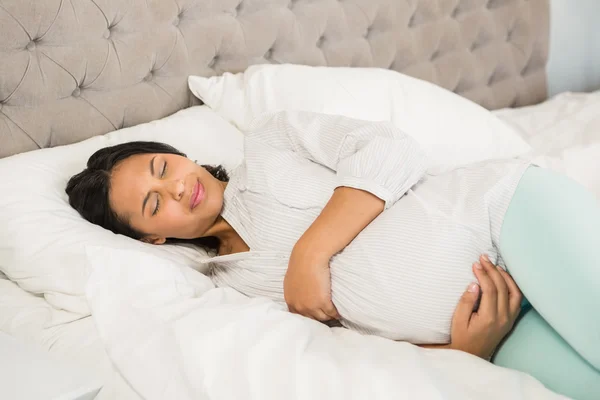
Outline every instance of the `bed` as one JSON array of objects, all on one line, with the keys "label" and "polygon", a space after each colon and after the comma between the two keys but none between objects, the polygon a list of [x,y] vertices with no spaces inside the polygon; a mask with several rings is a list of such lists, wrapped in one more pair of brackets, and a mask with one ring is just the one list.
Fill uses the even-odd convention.
[{"label": "bed", "polygon": [[[250,65],[268,63],[385,68],[432,82],[491,110],[533,147],[535,161],[572,176],[600,196],[600,117],[600,94],[565,93],[547,101],[545,68],[548,56],[549,8],[548,0],[241,0],[120,0],[44,0],[0,0],[0,158],[73,143],[162,118],[201,103],[188,89],[189,75],[208,76],[242,72]],[[276,311],[267,303],[252,304],[258,311],[245,314],[239,323],[218,332],[197,324],[211,315],[179,310],[193,319],[179,320],[179,328],[158,329],[168,318],[163,314],[142,327],[163,332],[163,337],[136,347],[134,335],[118,344],[115,331],[99,329],[93,316],[57,307],[38,293],[27,291],[3,274],[0,278],[0,330],[46,349],[52,354],[90,371],[104,382],[97,399],[184,398],[246,398],[385,398],[389,392],[415,398],[557,398],[531,377],[452,352],[441,354],[370,338],[292,320],[277,326]],[[227,342],[243,326],[248,332],[236,346]],[[116,304],[94,311],[108,322]],[[283,332],[293,330],[297,343],[286,348]],[[90,297],[101,295],[106,286],[101,282],[92,285]],[[202,301],[218,310],[221,298],[215,295]],[[203,333],[202,342],[189,341],[190,328]],[[172,346],[156,350],[166,337],[173,337]],[[116,252],[105,257],[116,262],[128,254]],[[178,291],[193,280],[183,273]],[[230,292],[221,295],[234,303],[242,301]],[[123,279],[115,269],[103,278]],[[135,317],[126,306],[119,318]],[[115,301],[129,299],[124,292],[115,294]],[[327,386],[315,377],[333,377]],[[472,383],[473,373],[486,378]],[[203,354],[203,364],[190,357]],[[272,330],[255,328],[259,321]],[[147,284],[162,273],[158,268]],[[159,365],[170,365],[173,369],[161,370]],[[335,350],[326,354],[323,345]],[[377,382],[377,390],[367,382]]]}]

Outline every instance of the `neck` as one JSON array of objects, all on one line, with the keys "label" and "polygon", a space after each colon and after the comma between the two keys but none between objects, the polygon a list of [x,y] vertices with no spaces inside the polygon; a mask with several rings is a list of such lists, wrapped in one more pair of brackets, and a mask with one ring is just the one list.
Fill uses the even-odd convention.
[{"label": "neck", "polygon": [[207,236],[213,236],[217,238],[220,244],[218,250],[218,255],[223,255],[249,251],[249,247],[247,245],[239,235],[227,221],[221,217],[219,218]]},{"label": "neck", "polygon": [[212,236],[217,238],[221,241],[230,239],[233,237],[239,236],[232,226],[221,216],[219,216],[212,227],[202,236]]},{"label": "neck", "polygon": [[[218,254],[223,255],[247,251],[249,251],[249,247],[230,224],[221,216],[219,216],[213,225],[203,236],[209,237],[210,236],[215,237],[219,240],[220,246],[219,244]],[[225,190],[227,186],[227,182],[221,182]]]}]

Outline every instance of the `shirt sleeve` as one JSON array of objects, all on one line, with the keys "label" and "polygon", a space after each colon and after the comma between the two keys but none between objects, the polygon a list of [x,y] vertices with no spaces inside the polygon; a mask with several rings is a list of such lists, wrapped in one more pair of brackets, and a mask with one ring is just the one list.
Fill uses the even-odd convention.
[{"label": "shirt sleeve", "polygon": [[385,201],[385,209],[389,208],[424,176],[426,168],[426,156],[415,140],[388,122],[375,122],[358,120],[346,117],[299,111],[285,111],[263,115],[252,122],[247,138],[259,140],[283,151],[293,151],[336,172],[338,177],[338,187],[344,186],[366,191]]}]

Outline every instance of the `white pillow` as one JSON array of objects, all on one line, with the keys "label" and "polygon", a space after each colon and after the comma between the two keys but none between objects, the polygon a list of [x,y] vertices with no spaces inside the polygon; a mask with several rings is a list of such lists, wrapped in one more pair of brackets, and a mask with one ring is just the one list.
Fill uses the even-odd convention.
[{"label": "white pillow", "polygon": [[65,189],[68,179],[83,169],[90,155],[102,147],[135,140],[148,140],[169,143],[201,164],[222,164],[227,170],[237,166],[243,157],[243,135],[234,127],[204,105],[187,109],[161,120],[128,128],[71,145],[25,153],[0,160],[0,257],[0,270],[25,290],[35,293],[43,293],[47,301],[57,308],[89,316],[89,310],[84,295],[84,288],[88,275],[84,245],[97,244],[127,249],[135,249],[168,258],[181,265],[198,268],[198,261],[206,257],[206,253],[195,247],[182,245],[156,246],[142,243],[110,232],[87,222],[69,205]]},{"label": "white pillow", "polygon": [[226,73],[221,76],[208,78],[193,76],[189,77],[189,86],[192,92],[207,105],[244,131],[253,119],[265,112],[285,110],[299,110],[341,115],[366,120],[389,121],[417,140],[428,154],[431,169],[446,170],[459,165],[495,158],[511,158],[530,152],[530,146],[509,127],[486,109],[454,93],[428,82],[384,69],[320,67],[293,65],[257,65],[249,68],[243,73],[236,74]]}]

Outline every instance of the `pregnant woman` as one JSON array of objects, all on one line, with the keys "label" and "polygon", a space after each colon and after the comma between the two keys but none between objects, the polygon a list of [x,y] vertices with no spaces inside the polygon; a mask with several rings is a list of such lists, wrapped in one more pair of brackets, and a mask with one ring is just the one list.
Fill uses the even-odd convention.
[{"label": "pregnant woman", "polygon": [[[554,390],[579,398],[600,389],[600,317],[600,264],[597,255],[600,244],[600,207],[596,199],[573,181],[520,160],[491,161],[462,167],[437,176],[425,173],[426,159],[414,140],[388,123],[376,123],[304,112],[280,112],[259,118],[245,138],[245,161],[228,175],[221,167],[199,166],[168,145],[148,142],[129,143],[100,150],[89,159],[87,169],[72,178],[67,187],[70,203],[84,218],[114,232],[159,245],[174,239],[194,241],[217,252],[209,261],[214,282],[250,296],[264,296],[287,305],[290,310],[322,321],[337,320],[345,327],[358,331],[427,346],[456,348],[487,357],[515,320],[521,300],[519,290],[504,269],[508,270],[526,297],[527,311],[495,355],[495,363],[528,372]],[[482,293],[479,309],[454,312],[460,299],[473,299],[473,293]],[[469,349],[478,339],[465,333],[470,322],[477,324],[482,345],[476,350]],[[480,336],[486,325],[495,336],[487,341]],[[581,382],[589,383],[582,393]]]}]

